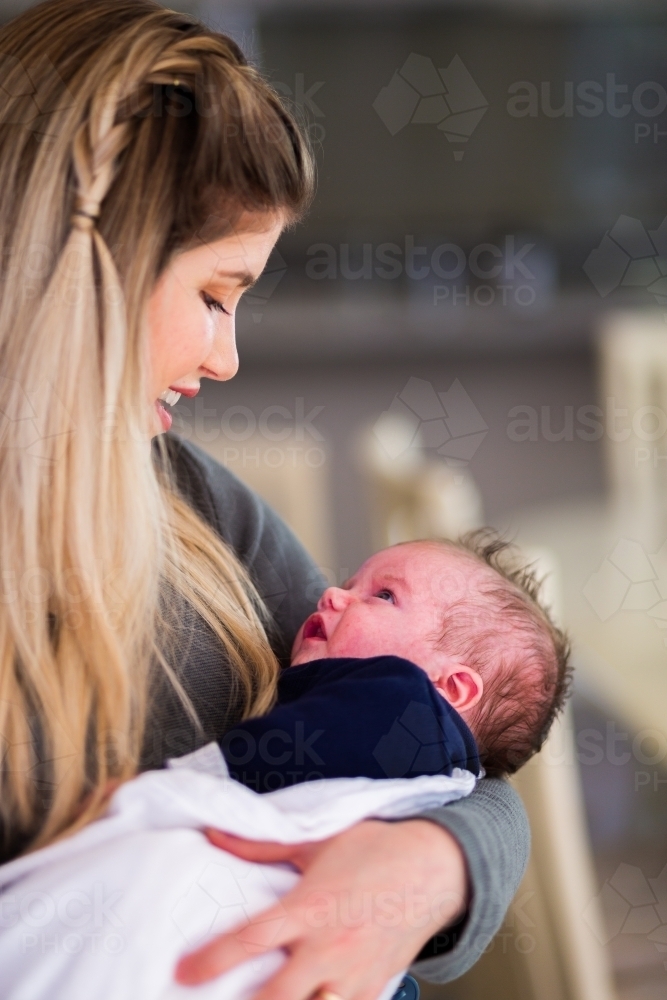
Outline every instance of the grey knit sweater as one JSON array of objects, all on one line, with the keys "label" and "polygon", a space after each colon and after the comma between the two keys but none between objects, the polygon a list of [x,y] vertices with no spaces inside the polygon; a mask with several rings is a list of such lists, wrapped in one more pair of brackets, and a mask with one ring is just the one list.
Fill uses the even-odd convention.
[{"label": "grey knit sweater", "polygon": [[[168,446],[178,485],[190,503],[226,540],[250,572],[259,591],[274,616],[275,632],[271,640],[279,659],[286,664],[294,637],[302,621],[311,613],[324,585],[319,571],[292,533],[269,507],[225,469],[193,445],[169,435]],[[421,815],[447,829],[456,837],[466,855],[472,891],[470,910],[457,926],[445,930],[425,946],[412,971],[430,981],[445,982],[459,977],[476,962],[498,928],[523,874],[529,853],[529,830],[523,806],[513,789],[504,781],[484,778],[470,797]],[[205,623],[193,615],[178,623],[178,673],[202,723],[203,732],[197,732],[175,696],[164,683],[154,691],[143,761],[144,768],[161,766],[167,757],[181,755],[221,736],[240,720],[240,708],[223,650]]]}]

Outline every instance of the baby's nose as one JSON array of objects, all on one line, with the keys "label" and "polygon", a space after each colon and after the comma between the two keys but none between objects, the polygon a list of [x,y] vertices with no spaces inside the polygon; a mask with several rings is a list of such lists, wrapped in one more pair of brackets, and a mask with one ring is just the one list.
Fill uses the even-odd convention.
[{"label": "baby's nose", "polygon": [[325,590],[320,599],[318,606],[319,610],[329,610],[339,611],[344,610],[351,598],[350,592],[338,587],[330,587]]}]

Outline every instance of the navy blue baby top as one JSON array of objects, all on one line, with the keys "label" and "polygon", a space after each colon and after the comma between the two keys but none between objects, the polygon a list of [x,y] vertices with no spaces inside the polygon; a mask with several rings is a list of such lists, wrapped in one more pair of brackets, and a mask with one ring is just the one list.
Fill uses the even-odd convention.
[{"label": "navy blue baby top", "polygon": [[392,655],[369,658],[338,658],[322,659],[283,670],[278,685],[278,704],[265,716],[244,721],[219,741],[232,777],[260,792],[319,778],[351,777],[390,778],[450,773],[455,766],[480,774],[480,762],[474,737],[460,715],[439,694],[424,671],[407,660]]}]

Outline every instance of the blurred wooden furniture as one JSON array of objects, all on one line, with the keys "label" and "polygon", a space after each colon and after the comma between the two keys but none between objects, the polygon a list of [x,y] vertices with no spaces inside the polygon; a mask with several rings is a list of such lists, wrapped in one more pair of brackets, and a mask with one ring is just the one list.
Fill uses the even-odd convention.
[{"label": "blurred wooden furniture", "polygon": [[667,738],[667,326],[663,312],[621,312],[609,314],[599,339],[601,386],[598,427],[604,444],[610,488],[606,501],[561,503],[540,509],[518,511],[513,519],[521,542],[545,545],[557,553],[562,572],[563,619],[575,638],[581,672],[620,719],[639,732],[654,729],[665,746]]},{"label": "blurred wooden furniture", "polygon": [[369,499],[371,534],[375,551],[400,541],[430,537],[456,537],[483,524],[483,516],[481,496],[465,466],[450,467],[444,460],[428,457],[412,427],[399,417],[386,413],[359,438],[358,463],[365,480]]},{"label": "blurred wooden furniture", "polygon": [[619,526],[654,551],[664,541],[667,528],[667,324],[664,312],[655,310],[621,311],[610,313],[601,327],[598,347],[600,364],[603,438],[610,489],[610,501]]}]

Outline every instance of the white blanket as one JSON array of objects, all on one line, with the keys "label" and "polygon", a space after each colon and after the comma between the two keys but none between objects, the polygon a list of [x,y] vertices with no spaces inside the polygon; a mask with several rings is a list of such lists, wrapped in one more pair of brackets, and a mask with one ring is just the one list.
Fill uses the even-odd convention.
[{"label": "white blanket", "polygon": [[[463,770],[452,775],[376,781],[364,778],[315,781],[260,795],[225,776],[221,756],[214,744],[169,770],[148,772],[121,787],[113,797],[106,815],[74,836],[0,867],[0,988],[3,1000],[136,1000],[247,1000],[285,959],[280,949],[253,957],[215,981],[196,988],[177,986],[172,977],[177,958],[211,937],[237,925],[270,906],[291,889],[299,877],[290,866],[250,864],[210,845],[200,829],[214,826],[240,836],[290,843],[324,839],[368,817],[399,818],[463,797],[472,791],[476,777]],[[381,994],[381,1000],[390,999],[400,979],[397,975]]]}]

